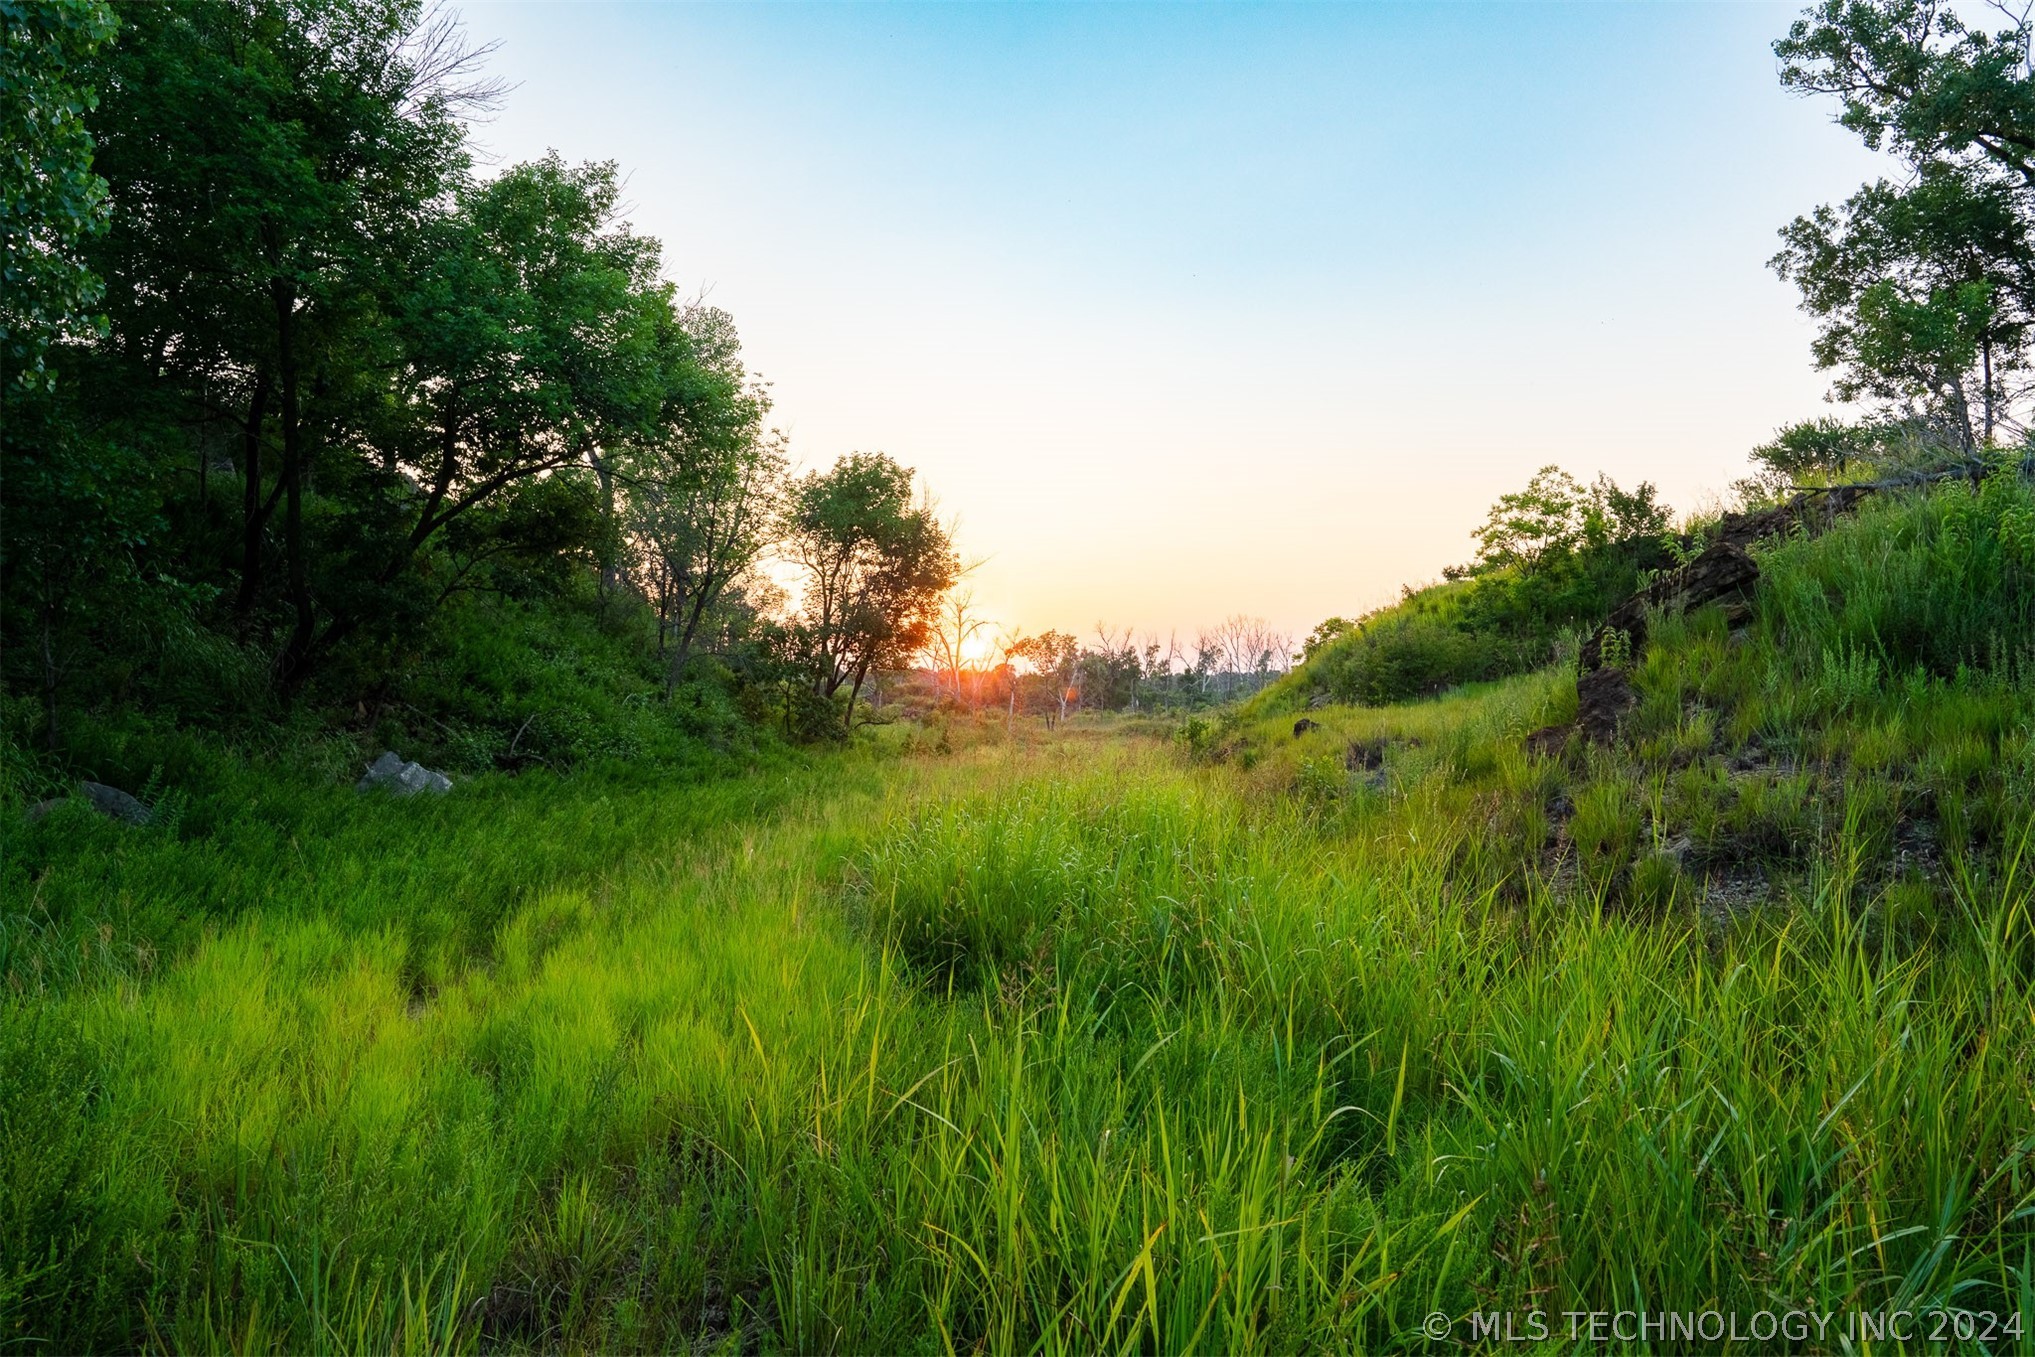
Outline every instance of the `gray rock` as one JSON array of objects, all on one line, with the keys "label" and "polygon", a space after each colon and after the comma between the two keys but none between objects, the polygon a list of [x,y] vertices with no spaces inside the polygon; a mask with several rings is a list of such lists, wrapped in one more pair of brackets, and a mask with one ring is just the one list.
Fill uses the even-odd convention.
[{"label": "gray rock", "polygon": [[151,809],[129,793],[105,784],[85,780],[79,786],[95,810],[108,817],[132,825],[146,825],[152,817]]},{"label": "gray rock", "polygon": [[357,791],[364,793],[378,788],[396,796],[408,796],[427,791],[436,794],[444,794],[452,789],[452,781],[442,773],[428,769],[415,762],[407,762],[390,750],[378,757],[357,784]]},{"label": "gray rock", "polygon": [[[79,785],[86,803],[99,813],[109,818],[131,825],[144,825],[150,822],[153,813],[148,806],[124,791],[101,783],[85,781]],[[38,822],[73,798],[64,797],[44,800],[29,806],[24,814],[30,823]]]}]

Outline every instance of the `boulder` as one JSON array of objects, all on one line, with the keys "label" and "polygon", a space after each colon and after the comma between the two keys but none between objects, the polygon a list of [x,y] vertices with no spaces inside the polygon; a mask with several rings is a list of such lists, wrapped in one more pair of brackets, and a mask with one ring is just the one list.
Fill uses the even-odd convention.
[{"label": "boulder", "polygon": [[1578,713],[1576,724],[1588,741],[1606,745],[1614,740],[1623,718],[1637,705],[1638,697],[1627,672],[1621,668],[1599,668],[1582,675],[1577,681]]},{"label": "boulder", "polygon": [[1298,738],[1312,731],[1320,729],[1320,723],[1310,718],[1303,717],[1294,723],[1292,730],[1294,738]]},{"label": "boulder", "polygon": [[132,825],[148,824],[152,814],[148,806],[127,792],[105,784],[85,780],[79,786],[95,810],[107,817]]},{"label": "boulder", "polygon": [[[85,800],[99,814],[122,823],[137,826],[148,824],[154,815],[149,807],[131,794],[109,785],[91,781],[84,781],[79,784]],[[36,803],[27,809],[26,818],[31,822],[38,822],[69,798],[53,798]]]},{"label": "boulder", "polygon": [[1552,758],[1562,753],[1575,729],[1571,722],[1543,727],[1532,732],[1525,738],[1524,747],[1528,753],[1541,757]]},{"label": "boulder", "polygon": [[395,796],[410,796],[422,792],[443,794],[452,790],[452,781],[445,775],[414,762],[406,762],[391,750],[377,758],[357,784],[356,790],[363,793],[380,788]]}]

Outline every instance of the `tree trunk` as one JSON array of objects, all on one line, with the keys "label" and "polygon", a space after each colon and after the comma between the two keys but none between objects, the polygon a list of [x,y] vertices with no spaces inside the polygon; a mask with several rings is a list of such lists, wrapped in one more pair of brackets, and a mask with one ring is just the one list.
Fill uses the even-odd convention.
[{"label": "tree trunk", "polygon": [[845,714],[845,729],[852,734],[854,709],[866,674],[866,664],[855,668],[851,691]]},{"label": "tree trunk", "polygon": [[49,590],[45,578],[45,596],[42,614],[41,653],[43,676],[43,693],[45,713],[45,747],[52,753],[57,752],[59,743],[57,692],[58,671],[56,666],[53,635],[56,606],[54,596]]},{"label": "tree trunk", "polygon": [[234,609],[238,625],[243,632],[257,602],[261,580],[263,530],[267,516],[262,497],[260,447],[261,433],[270,393],[270,381],[266,372],[256,371],[255,385],[243,431],[243,520],[240,585]]},{"label": "tree trunk", "polygon": [[285,695],[295,693],[307,676],[311,647],[315,632],[315,615],[308,585],[308,573],[303,534],[303,491],[304,455],[299,394],[299,367],[295,344],[295,289],[280,281],[274,287],[282,403],[281,412],[284,500],[284,545],[287,593],[295,618],[281,666]]},{"label": "tree trunk", "polygon": [[[608,541],[612,543],[616,537],[617,506],[612,473],[604,457],[597,451],[590,451],[588,457],[596,476],[602,500],[604,518],[610,529]],[[597,594],[604,618],[610,601],[619,586],[619,565],[611,554],[604,550],[600,566]]]},{"label": "tree trunk", "polygon": [[1992,342],[1989,334],[1982,342],[1983,378],[1983,421],[1985,445],[1990,446],[1994,438],[1995,417]]}]

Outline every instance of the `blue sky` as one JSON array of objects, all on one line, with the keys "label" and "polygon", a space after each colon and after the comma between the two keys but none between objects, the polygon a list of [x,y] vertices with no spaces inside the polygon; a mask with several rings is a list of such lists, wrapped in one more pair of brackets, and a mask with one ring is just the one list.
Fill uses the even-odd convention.
[{"label": "blue sky", "polygon": [[1328,613],[1354,614],[1464,558],[1488,503],[1547,463],[1655,483],[1682,509],[1721,493],[1776,424],[1826,410],[1792,292],[1764,268],[1783,222],[1883,171],[1819,106],[1780,91],[1770,47],[1796,9],[1762,4],[863,5],[465,3],[471,34],[500,44],[492,69],[517,85],[478,140],[502,161],[559,152],[622,163],[632,220],[666,242],[668,275],[733,313],[803,463],[879,448],[916,467],[960,522],[979,600],[1008,626],[1086,631],[1097,621],[1182,634],[1238,611],[1302,632]]}]

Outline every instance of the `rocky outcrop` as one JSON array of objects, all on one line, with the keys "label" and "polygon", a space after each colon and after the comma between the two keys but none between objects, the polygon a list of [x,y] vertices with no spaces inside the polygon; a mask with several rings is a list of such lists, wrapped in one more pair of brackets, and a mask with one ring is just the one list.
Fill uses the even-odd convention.
[{"label": "rocky outcrop", "polygon": [[424,792],[443,794],[451,790],[453,784],[447,776],[415,762],[407,762],[392,751],[383,754],[371,765],[357,784],[356,790],[363,793],[379,789],[396,796],[409,796]]},{"label": "rocky outcrop", "polygon": [[[1590,742],[1605,743],[1614,739],[1624,717],[1638,702],[1627,670],[1647,641],[1647,618],[1654,612],[1675,613],[1722,601],[1732,607],[1734,626],[1751,614],[1744,600],[1760,575],[1747,549],[1762,540],[1795,530],[1819,532],[1871,495],[1908,479],[1805,491],[1770,509],[1724,516],[1710,544],[1690,562],[1619,603],[1579,653],[1578,716],[1574,723],[1540,728],[1525,738],[1527,752],[1549,758],[1564,749],[1571,734],[1580,731]],[[1930,480],[1964,472],[1930,474]]]},{"label": "rocky outcrop", "polygon": [[1578,713],[1576,721],[1543,727],[1532,732],[1524,739],[1526,752],[1542,757],[1555,757],[1565,750],[1572,735],[1580,732],[1586,741],[1605,745],[1615,740],[1624,717],[1638,704],[1638,696],[1625,667],[1603,666],[1584,673],[1577,680]]},{"label": "rocky outcrop", "polygon": [[1606,647],[1615,644],[1625,647],[1628,656],[1636,656],[1645,643],[1647,618],[1651,611],[1680,612],[1736,596],[1748,590],[1758,577],[1760,569],[1742,547],[1726,540],[1712,544],[1688,564],[1634,594],[1618,606],[1583,647],[1578,661],[1585,674],[1604,667]]},{"label": "rocky outcrop", "polygon": [[1811,534],[1820,533],[1840,517],[1853,511],[1866,498],[1890,487],[1890,483],[1870,483],[1809,490],[1798,493],[1783,503],[1763,510],[1725,515],[1718,524],[1713,540],[1745,549],[1761,541],[1799,529]]},{"label": "rocky outcrop", "polygon": [[1622,668],[1601,668],[1581,676],[1577,682],[1578,716],[1575,725],[1591,743],[1608,744],[1614,739],[1624,718],[1638,703],[1638,696],[1627,671]]}]

